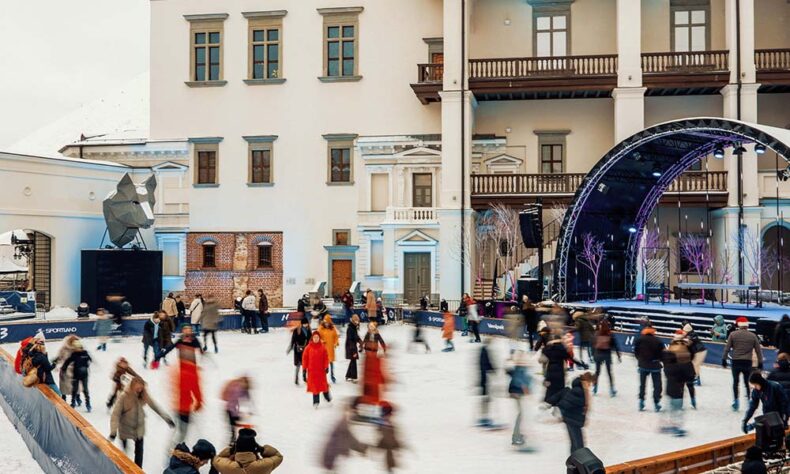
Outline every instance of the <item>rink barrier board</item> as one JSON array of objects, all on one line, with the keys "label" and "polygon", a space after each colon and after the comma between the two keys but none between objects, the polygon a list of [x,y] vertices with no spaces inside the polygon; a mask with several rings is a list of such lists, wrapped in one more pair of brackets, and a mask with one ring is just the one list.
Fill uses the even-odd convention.
[{"label": "rink barrier board", "polygon": [[0,405],[19,433],[34,458],[44,472],[48,474],[74,473],[143,474],[142,470],[131,461],[123,452],[110,442],[79,414],[68,406],[58,395],[47,386],[39,384],[30,388],[22,386],[22,377],[14,371],[12,356],[0,347]]}]

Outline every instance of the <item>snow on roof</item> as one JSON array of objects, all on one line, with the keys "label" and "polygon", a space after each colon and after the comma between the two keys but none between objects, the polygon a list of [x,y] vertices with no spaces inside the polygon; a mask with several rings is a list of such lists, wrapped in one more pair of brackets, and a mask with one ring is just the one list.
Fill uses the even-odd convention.
[{"label": "snow on roof", "polygon": [[22,160],[26,159],[39,160],[58,161],[84,165],[97,165],[110,166],[120,168],[134,168],[127,165],[109,161],[73,158],[57,154],[40,155],[6,152],[0,151],[0,158],[14,158]]},{"label": "snow on roof", "polygon": [[109,136],[124,140],[134,138],[144,142],[148,135],[150,103],[149,92],[149,72],[143,72],[117,90],[98,98],[55,120],[49,124],[35,131],[8,147],[6,151],[21,154],[31,154],[41,156],[58,156],[58,151],[66,144],[79,141],[81,136]]}]

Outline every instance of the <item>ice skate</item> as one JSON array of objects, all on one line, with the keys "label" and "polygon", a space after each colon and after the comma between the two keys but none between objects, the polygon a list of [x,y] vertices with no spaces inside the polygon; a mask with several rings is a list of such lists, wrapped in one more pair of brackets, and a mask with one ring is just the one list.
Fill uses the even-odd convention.
[{"label": "ice skate", "polygon": [[739,400],[736,398],[733,402],[731,406],[733,411],[738,411],[739,409]]},{"label": "ice skate", "polygon": [[610,389],[610,397],[612,398],[616,397],[617,393],[617,389],[616,391],[613,387],[611,388]]},{"label": "ice skate", "polygon": [[639,411],[641,412],[645,411],[645,404],[644,400],[639,400]]},{"label": "ice skate", "polygon": [[694,410],[698,409],[697,408],[696,398],[692,397],[690,401],[691,405]]},{"label": "ice skate", "polygon": [[525,439],[523,435],[513,436],[512,439],[511,444],[514,446],[523,446],[525,443]]},{"label": "ice skate", "polygon": [[660,412],[662,408],[663,407],[659,404],[661,403],[655,403],[654,407],[654,411],[656,412]]}]

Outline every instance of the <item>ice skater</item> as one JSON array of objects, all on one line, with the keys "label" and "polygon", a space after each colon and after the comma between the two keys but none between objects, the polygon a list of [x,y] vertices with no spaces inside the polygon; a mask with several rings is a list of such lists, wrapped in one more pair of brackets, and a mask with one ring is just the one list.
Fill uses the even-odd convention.
[{"label": "ice skater", "polygon": [[596,383],[595,376],[588,372],[586,372],[573,380],[570,388],[564,387],[558,392],[551,396],[550,403],[558,407],[562,416],[563,421],[567,429],[570,441],[570,452],[571,454],[585,446],[583,428],[586,422],[586,415],[589,410],[589,405],[591,398],[589,395],[590,386]]},{"label": "ice skater", "polygon": [[575,360],[572,353],[569,353],[563,343],[562,337],[557,335],[551,335],[548,342],[542,351],[542,358],[545,363],[544,376],[546,389],[544,397],[544,402],[552,405],[549,400],[557,393],[565,387],[566,366],[569,361],[577,364],[586,370],[588,368],[587,364]]},{"label": "ice skater", "polygon": [[764,415],[771,412],[776,412],[782,420],[786,430],[790,413],[790,401],[779,383],[771,381],[765,379],[760,371],[755,371],[750,375],[749,382],[751,388],[752,388],[749,405],[742,422],[742,431],[747,434],[751,429],[748,423],[754,414],[759,405],[762,405],[762,410]]},{"label": "ice skater", "polygon": [[354,314],[353,313],[346,331],[345,350],[346,359],[349,360],[349,365],[345,377],[346,381],[356,383],[358,378],[358,374],[357,363],[359,358],[359,354],[361,346],[361,339],[359,335],[360,323],[358,315]]},{"label": "ice skater", "polygon": [[96,332],[99,343],[97,346],[97,351],[107,351],[107,342],[112,329],[113,321],[112,321],[104,308],[99,308],[96,313],[97,319],[94,325],[94,329]]},{"label": "ice skater", "polygon": [[237,430],[246,427],[241,424],[242,418],[242,405],[251,403],[251,398],[250,394],[251,386],[251,379],[245,375],[231,380],[226,383],[221,393],[221,398],[225,403],[225,409],[229,423],[230,437],[230,442],[231,446],[235,442],[237,435]]},{"label": "ice skater", "polygon": [[193,327],[193,329],[196,334],[200,334],[203,314],[203,311],[205,306],[205,302],[201,294],[197,293],[190,303],[189,312],[190,319],[190,323]]},{"label": "ice skater", "polygon": [[387,346],[381,335],[375,322],[368,323],[368,331],[362,341],[362,347],[365,355],[363,371],[363,402],[375,405],[381,400],[381,395],[384,386],[388,381],[385,370],[383,357],[379,357],[379,350],[386,354]]},{"label": "ice skater", "polygon": [[744,317],[738,317],[736,320],[737,329],[730,334],[724,348],[722,363],[723,368],[727,368],[727,360],[730,350],[732,350],[733,403],[731,408],[736,412],[739,408],[739,380],[742,376],[744,384],[746,396],[749,397],[749,390],[748,379],[750,374],[755,368],[753,365],[753,356],[756,355],[757,359],[757,368],[762,369],[763,361],[763,356],[759,340],[756,335],[748,330],[748,319]]},{"label": "ice skater", "polygon": [[356,399],[344,407],[340,418],[333,427],[325,444],[322,450],[321,457],[321,465],[330,472],[335,472],[336,465],[339,458],[348,456],[354,451],[365,455],[368,445],[356,438],[350,429],[350,420],[354,415],[357,401]]},{"label": "ice skater", "polygon": [[149,349],[152,349],[154,359],[156,359],[161,349],[162,335],[160,328],[160,312],[156,310],[148,321],[144,322],[142,339],[143,349],[143,356],[144,366],[148,367],[148,353]]},{"label": "ice skater", "polygon": [[330,377],[333,384],[337,382],[334,373],[334,365],[336,348],[339,344],[339,332],[333,323],[330,315],[326,314],[323,319],[318,331],[327,353],[329,359]]},{"label": "ice skater", "polygon": [[514,446],[522,446],[526,443],[522,431],[523,409],[523,402],[524,396],[530,393],[532,379],[527,370],[526,352],[519,350],[513,354],[512,361],[512,365],[506,369],[506,373],[510,376],[510,382],[508,386],[508,391],[510,398],[514,400],[516,405],[517,413],[511,438],[511,444]]},{"label": "ice skater", "polygon": [[396,453],[404,447],[400,439],[397,428],[393,421],[394,408],[388,403],[384,403],[381,409],[381,418],[379,422],[379,440],[376,447],[384,451],[385,457],[385,468],[387,473],[393,473],[397,466]]},{"label": "ice skater", "polygon": [[123,380],[125,376],[133,378],[139,376],[130,366],[128,362],[124,357],[120,357],[115,366],[111,379],[113,382],[113,388],[106,405],[109,410],[114,404],[119,394],[123,392],[124,387],[123,384]]},{"label": "ice skater", "polygon": [[683,400],[686,384],[694,380],[695,375],[690,353],[684,341],[685,333],[679,329],[668,349],[664,351],[664,370],[666,378],[666,394],[670,400],[666,426],[662,427],[661,432],[671,434],[677,437],[685,437],[688,433],[684,428]]},{"label": "ice skater", "polygon": [[660,402],[662,394],[662,378],[661,373],[664,347],[663,343],[655,336],[656,332],[653,327],[647,325],[641,332],[634,345],[634,354],[638,363],[638,370],[640,378],[639,393],[639,411],[644,411],[645,405],[646,384],[648,376],[652,379],[654,408],[657,413],[662,409]]},{"label": "ice skater", "polygon": [[573,313],[574,324],[579,337],[579,360],[584,361],[584,355],[587,355],[588,362],[592,362],[594,354],[592,344],[596,334],[595,328],[589,319],[588,315],[582,311],[577,311]]},{"label": "ice skater", "polygon": [[257,334],[258,332],[255,314],[257,313],[258,309],[255,296],[251,290],[247,290],[242,301],[243,332],[250,334]]},{"label": "ice skater", "polygon": [[455,326],[455,320],[453,315],[448,311],[443,313],[443,323],[442,336],[445,341],[445,347],[441,352],[451,352],[455,350],[453,342],[453,338]]},{"label": "ice skater", "polygon": [[203,332],[204,341],[203,351],[208,352],[208,341],[210,335],[214,346],[214,353],[218,353],[217,338],[216,334],[219,327],[220,321],[219,309],[216,300],[213,295],[209,295],[204,301],[204,306],[201,319]]},{"label": "ice skater", "polygon": [[478,363],[479,379],[478,386],[480,390],[481,402],[481,408],[480,417],[477,424],[479,427],[490,428],[495,426],[490,416],[490,407],[491,399],[489,391],[489,374],[496,372],[496,368],[492,362],[491,356],[489,352],[489,344],[490,340],[487,337],[485,341],[481,346],[478,359]]},{"label": "ice skater", "polygon": [[686,323],[682,328],[686,335],[692,357],[692,361],[695,371],[695,380],[689,388],[693,400],[695,396],[693,389],[693,385],[700,386],[701,384],[701,367],[705,360],[707,352],[707,348],[702,341],[699,336],[690,323]]},{"label": "ice skater", "polygon": [[306,317],[302,317],[300,326],[296,327],[292,332],[290,343],[286,353],[289,354],[292,350],[294,354],[293,358],[295,369],[294,381],[295,385],[299,385],[299,371],[302,367],[302,378],[306,383],[306,370],[303,363],[303,352],[308,342],[310,336],[309,323],[308,319]]},{"label": "ice skater", "polygon": [[596,382],[593,386],[593,394],[598,394],[598,384],[600,381],[601,366],[605,364],[610,386],[610,396],[615,397],[617,393],[612,372],[612,351],[616,354],[619,362],[623,361],[618,347],[616,338],[613,337],[608,322],[604,320],[600,323],[598,331],[595,335],[594,342],[595,347],[594,358],[596,368],[595,373]]},{"label": "ice skater", "polygon": [[530,350],[536,350],[534,347],[535,342],[534,341],[537,335],[537,329],[539,318],[534,304],[530,301],[528,296],[526,294],[522,296],[522,302],[521,309],[525,323],[525,327]]},{"label": "ice skater", "polygon": [[171,447],[185,441],[188,430],[191,414],[202,409],[203,400],[197,362],[197,352],[202,353],[202,347],[199,340],[194,334],[191,325],[185,325],[182,329],[182,333],[179,340],[164,348],[158,357],[163,358],[174,349],[178,349],[178,364],[175,368],[173,376],[173,382],[175,389],[174,408],[178,415],[177,428]]},{"label": "ice skater", "polygon": [[424,345],[426,353],[430,353],[431,350],[429,345],[423,336],[422,331],[422,326],[420,323],[419,316],[415,315],[414,320],[414,331],[412,339],[409,344],[410,350],[413,345]]},{"label": "ice skater", "polygon": [[71,386],[71,394],[72,396],[71,407],[76,408],[77,404],[77,400],[80,384],[82,387],[82,392],[84,396],[85,408],[89,414],[92,410],[88,386],[89,370],[92,359],[88,353],[83,347],[82,343],[79,339],[73,342],[73,351],[69,357],[64,363],[62,370],[67,371],[73,364],[73,376]]},{"label": "ice skater", "polygon": [[480,343],[481,341],[479,330],[480,317],[478,311],[477,302],[467,293],[465,293],[463,298],[466,305],[468,315],[469,327],[475,337],[469,341],[471,342]]},{"label": "ice skater", "polygon": [[314,408],[318,408],[320,401],[320,394],[322,394],[327,402],[331,402],[332,398],[327,381],[326,373],[329,367],[329,357],[325,347],[321,340],[320,334],[316,331],[311,335],[309,344],[305,347],[302,362],[304,368],[307,372],[307,392],[312,393],[313,404]]},{"label": "ice skater", "polygon": [[[68,395],[72,395],[73,374],[74,366],[65,366],[64,363],[71,355],[75,350],[75,343],[80,340],[78,336],[71,334],[64,339],[57,356],[51,363],[55,367],[60,364],[58,385],[62,393],[61,397],[65,402]],[[72,407],[76,403],[77,406],[82,406],[82,401],[78,392],[76,397],[72,397]]]}]

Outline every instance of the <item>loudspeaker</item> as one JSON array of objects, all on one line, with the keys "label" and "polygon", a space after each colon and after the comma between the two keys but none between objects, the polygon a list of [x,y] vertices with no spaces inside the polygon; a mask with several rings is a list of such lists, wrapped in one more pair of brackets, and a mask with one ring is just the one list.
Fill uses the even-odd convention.
[{"label": "loudspeaker", "polygon": [[518,280],[517,281],[517,285],[518,301],[520,302],[524,294],[526,294],[532,302],[538,302],[542,300],[542,286],[537,278],[523,278]]},{"label": "loudspeaker", "polygon": [[94,309],[108,306],[107,296],[121,295],[127,299],[138,313],[152,312],[159,309],[162,293],[162,251],[138,250],[102,249],[100,250],[82,250],[81,261],[81,300]]},{"label": "loudspeaker", "polygon": [[519,213],[519,223],[523,242],[526,248],[542,248],[543,244],[542,227],[542,219],[541,214],[542,210],[542,206],[536,205]]},{"label": "loudspeaker", "polygon": [[605,469],[602,461],[598,458],[587,448],[580,448],[572,453],[570,457],[566,461],[567,474],[605,474]]},{"label": "loudspeaker", "polygon": [[774,346],[776,341],[774,341],[774,335],[775,329],[779,322],[763,319],[761,319],[756,321],[756,332],[764,346]]},{"label": "loudspeaker", "polygon": [[764,453],[774,453],[782,449],[784,440],[784,424],[780,415],[776,412],[770,412],[762,416],[755,417],[755,446],[763,450]]}]

